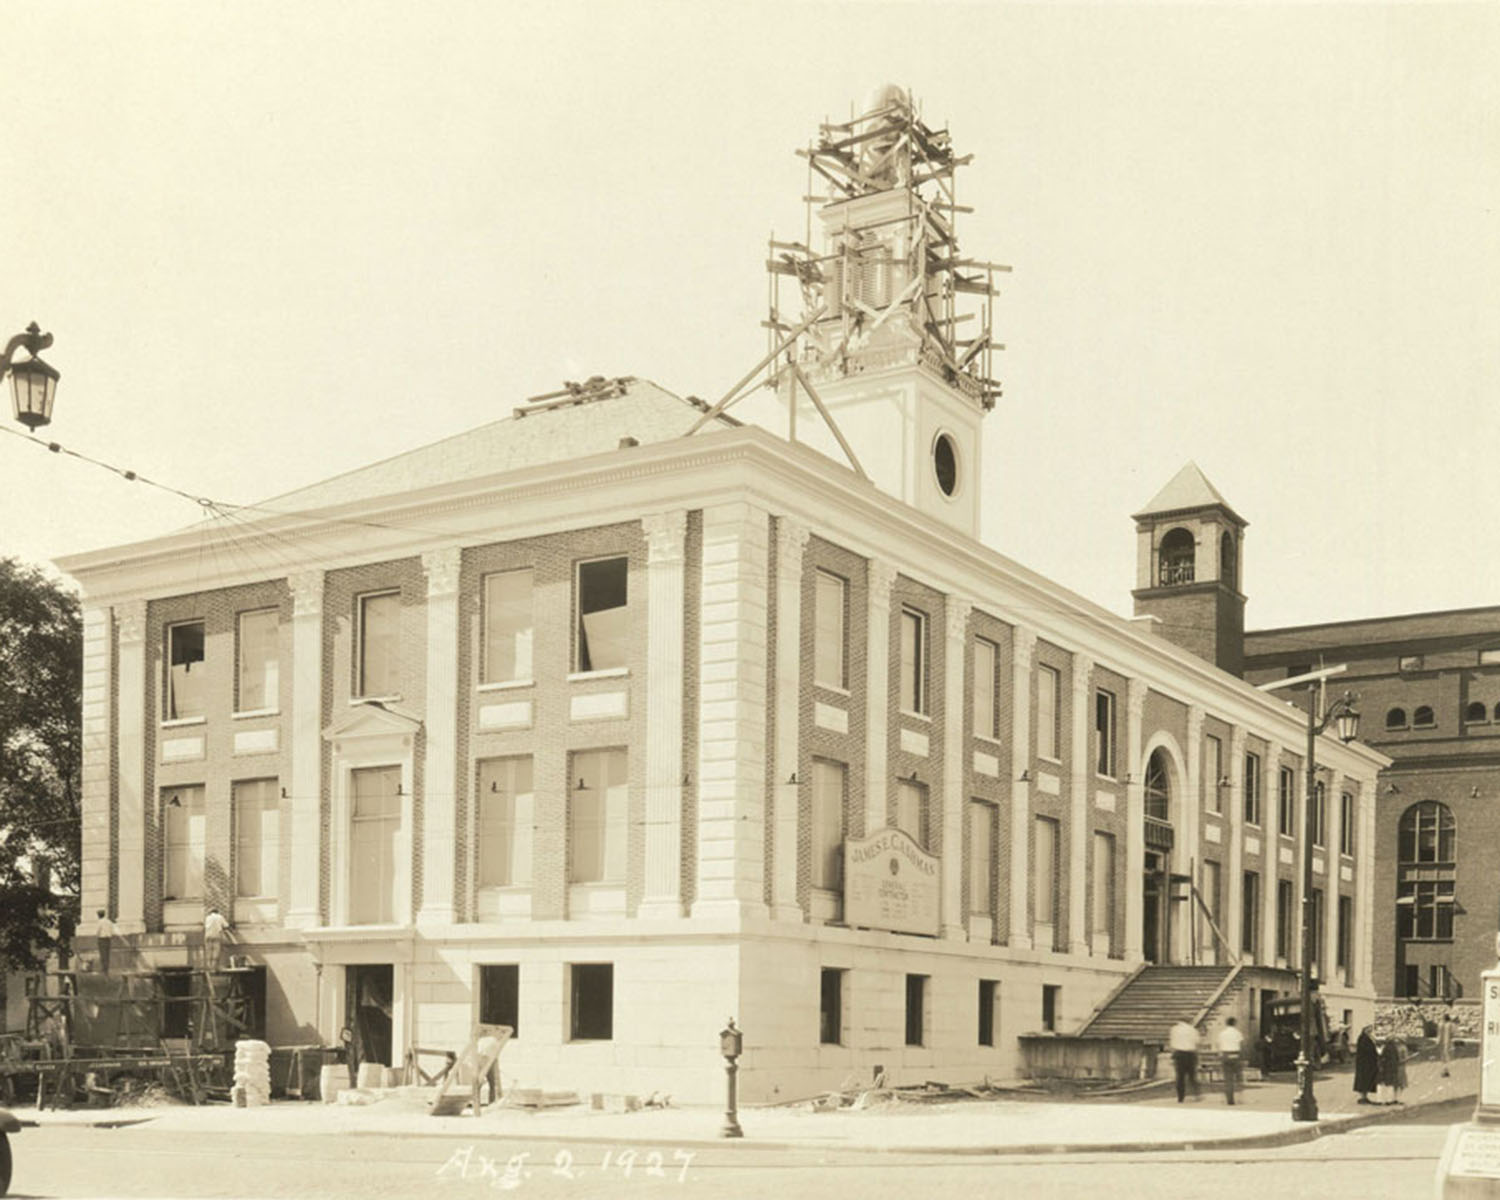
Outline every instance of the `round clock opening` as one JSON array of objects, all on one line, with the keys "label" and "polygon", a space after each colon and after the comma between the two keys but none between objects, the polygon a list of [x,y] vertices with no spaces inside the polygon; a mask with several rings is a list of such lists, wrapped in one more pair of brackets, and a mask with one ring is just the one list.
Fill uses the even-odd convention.
[{"label": "round clock opening", "polygon": [[957,486],[958,466],[956,448],[950,435],[941,432],[935,440],[933,450],[933,461],[936,481],[943,494],[950,497],[954,494]]}]

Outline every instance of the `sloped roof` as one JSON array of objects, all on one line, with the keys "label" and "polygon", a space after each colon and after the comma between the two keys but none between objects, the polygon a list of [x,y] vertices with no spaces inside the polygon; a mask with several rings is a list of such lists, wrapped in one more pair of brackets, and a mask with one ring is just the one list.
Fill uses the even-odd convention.
[{"label": "sloped roof", "polygon": [[[553,462],[561,462],[617,449],[622,438],[631,437],[641,444],[663,441],[686,433],[704,414],[698,405],[645,380],[629,379],[620,394],[598,399],[584,399],[517,408],[511,416],[261,502],[261,507],[289,512],[343,504]],[[731,417],[721,416],[711,424],[719,428],[740,424]]]},{"label": "sloped roof", "polygon": [[1142,510],[1134,514],[1136,518],[1208,507],[1219,507],[1242,526],[1246,523],[1231,507],[1194,462],[1188,461]]}]

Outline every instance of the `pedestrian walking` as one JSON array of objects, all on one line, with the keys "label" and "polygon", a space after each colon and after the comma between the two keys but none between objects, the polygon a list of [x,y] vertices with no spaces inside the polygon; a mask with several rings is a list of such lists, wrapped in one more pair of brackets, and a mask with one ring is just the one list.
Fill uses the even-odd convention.
[{"label": "pedestrian walking", "polygon": [[1449,1065],[1453,1056],[1453,1045],[1455,1026],[1455,1019],[1451,999],[1447,1004],[1438,1022],[1437,1035],[1437,1046],[1439,1059],[1442,1065],[1441,1075],[1446,1078],[1450,1076]]},{"label": "pedestrian walking", "polygon": [[100,970],[105,975],[109,975],[112,942],[119,932],[117,928],[108,917],[105,910],[96,910],[97,924],[95,933]]},{"label": "pedestrian walking", "polygon": [[1228,1105],[1235,1105],[1235,1089],[1240,1084],[1241,1062],[1241,1053],[1243,1045],[1243,1036],[1238,1028],[1234,1017],[1228,1017],[1217,1038],[1217,1046],[1220,1056],[1220,1064],[1226,1100]]},{"label": "pedestrian walking", "polygon": [[229,923],[217,907],[213,907],[205,919],[204,926],[204,942],[206,969],[217,970],[221,967],[224,941],[231,936]]},{"label": "pedestrian walking", "polygon": [[1194,1101],[1201,1099],[1197,1077],[1197,1064],[1199,1037],[1196,1027],[1184,1019],[1179,1019],[1170,1029],[1168,1038],[1173,1061],[1177,1098],[1181,1104],[1189,1091]]},{"label": "pedestrian walking", "polygon": [[1405,1054],[1399,1038],[1391,1036],[1380,1051],[1379,1084],[1380,1103],[1389,1105],[1402,1103],[1400,1096],[1406,1085]]},{"label": "pedestrian walking", "polygon": [[1379,1050],[1371,1034],[1371,1027],[1366,1025],[1361,1030],[1356,1042],[1354,1053],[1354,1071],[1353,1090],[1359,1094],[1358,1104],[1371,1104],[1370,1093],[1376,1091],[1378,1086],[1379,1060]]}]

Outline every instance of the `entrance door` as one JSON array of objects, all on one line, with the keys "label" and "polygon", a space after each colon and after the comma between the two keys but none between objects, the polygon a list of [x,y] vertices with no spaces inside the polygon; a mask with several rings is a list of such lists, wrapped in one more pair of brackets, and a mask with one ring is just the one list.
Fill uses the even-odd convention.
[{"label": "entrance door", "polygon": [[392,1036],[392,1007],[394,970],[392,964],[360,964],[346,967],[346,1022],[352,1034],[351,1055],[351,1074],[355,1073],[360,1062],[368,1062],[394,1066]]},{"label": "entrance door", "polygon": [[350,840],[349,924],[389,924],[395,922],[394,887],[396,864],[396,844],[401,822],[400,768],[395,766],[356,769],[352,774],[352,798]]},{"label": "entrance door", "polygon": [[1142,881],[1143,893],[1143,918],[1142,941],[1143,956],[1147,962],[1158,963],[1164,961],[1161,936],[1162,918],[1165,901],[1162,891],[1162,875],[1160,869],[1160,855],[1147,851],[1145,871]]}]

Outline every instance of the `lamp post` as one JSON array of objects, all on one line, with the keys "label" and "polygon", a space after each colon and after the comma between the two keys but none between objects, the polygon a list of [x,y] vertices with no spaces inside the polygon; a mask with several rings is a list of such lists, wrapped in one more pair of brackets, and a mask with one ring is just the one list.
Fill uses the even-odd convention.
[{"label": "lamp post", "polygon": [[727,1091],[725,1121],[720,1135],[727,1138],[743,1138],[743,1132],[737,1119],[737,1092],[736,1088],[737,1060],[743,1050],[743,1036],[731,1016],[725,1029],[720,1032],[720,1043],[721,1053],[726,1061]]},{"label": "lamp post", "polygon": [[[42,332],[36,323],[32,322],[25,331],[10,338],[0,356],[0,379],[8,372],[12,380],[15,419],[32,430],[50,423],[59,372],[38,357],[39,352],[53,344],[53,334]],[[15,351],[25,348],[31,357],[20,362],[13,362]]]},{"label": "lamp post", "polygon": [[1309,690],[1306,767],[1307,774],[1302,883],[1302,936],[1300,960],[1300,1045],[1297,1060],[1297,1092],[1291,1111],[1293,1121],[1317,1121],[1318,1109],[1313,1090],[1313,1063],[1311,1057],[1313,1041],[1312,986],[1313,947],[1315,914],[1312,891],[1313,874],[1312,857],[1316,815],[1316,738],[1335,722],[1338,736],[1346,744],[1357,736],[1360,714],[1354,706],[1354,697],[1348,691],[1319,717],[1318,711],[1321,688],[1327,676],[1335,670],[1312,672]]}]

